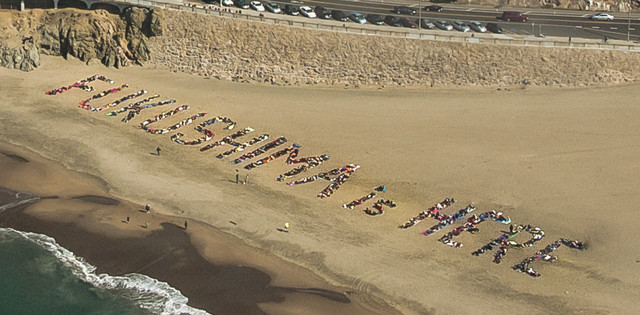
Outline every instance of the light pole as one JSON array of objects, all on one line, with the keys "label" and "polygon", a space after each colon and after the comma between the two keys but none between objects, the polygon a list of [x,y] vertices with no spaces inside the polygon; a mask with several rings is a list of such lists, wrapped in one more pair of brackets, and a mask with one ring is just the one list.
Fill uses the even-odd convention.
[{"label": "light pole", "polygon": [[531,23],[532,29],[532,35],[535,36],[535,23],[533,22]]},{"label": "light pole", "polygon": [[627,41],[630,41],[630,18],[631,4],[631,0],[629,2],[628,15],[628,19],[627,36]]},{"label": "light pole", "polygon": [[419,17],[418,22],[418,28],[420,31],[421,27],[421,10],[422,12],[421,4],[421,0],[418,0],[419,5],[418,6],[418,13]]}]

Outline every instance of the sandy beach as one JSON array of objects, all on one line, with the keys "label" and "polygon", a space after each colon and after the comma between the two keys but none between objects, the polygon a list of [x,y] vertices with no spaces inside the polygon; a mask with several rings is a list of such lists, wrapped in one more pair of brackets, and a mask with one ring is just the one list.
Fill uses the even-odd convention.
[{"label": "sandy beach", "polygon": [[[171,272],[188,257],[188,265],[211,275],[224,265],[232,279],[253,279],[232,292],[246,290],[253,299],[235,309],[250,313],[292,314],[327,313],[353,314],[398,312],[407,314],[482,313],[525,311],[536,313],[637,313],[639,243],[633,224],[639,217],[632,207],[638,200],[640,165],[640,135],[635,130],[639,109],[637,85],[583,89],[390,89],[380,90],[276,87],[222,82],[156,69],[130,67],[118,70],[45,56],[41,67],[29,73],[0,69],[0,143],[0,186],[41,196],[58,196],[18,210],[0,213],[0,225],[41,231],[109,273],[139,272],[165,280],[183,292],[196,306],[214,313],[233,313],[234,303],[224,303],[228,309],[198,292],[217,289]],[[233,118],[239,128],[251,127],[256,130],[246,139],[265,133],[301,145],[300,156],[330,155],[331,159],[297,178],[354,163],[362,167],[328,199],[315,197],[329,182],[322,181],[291,187],[273,179],[292,168],[282,157],[250,171],[229,162],[242,152],[220,160],[214,157],[231,147],[217,148],[206,152],[170,141],[170,134],[147,134],[138,127],[142,121],[183,104],[191,105],[189,112],[154,123],[163,128],[201,112]],[[492,263],[493,252],[476,257],[469,254],[509,228],[495,222],[482,223],[479,233],[461,235],[462,248],[449,248],[436,240],[451,227],[426,237],[420,233],[438,222],[430,218],[404,231],[397,226],[449,196],[457,200],[447,214],[473,203],[477,212],[500,210],[516,224],[530,224],[544,229],[546,237],[532,248],[512,249],[499,265]],[[96,90],[89,93],[76,89],[52,97],[43,93],[95,74],[102,74],[116,81],[114,85],[129,84],[128,90],[91,102],[96,107],[143,88],[163,99],[177,99],[176,104],[145,110],[130,122],[79,108],[77,102],[112,86],[103,82],[92,83]],[[578,251],[563,247],[554,252],[560,259],[553,263],[536,262],[539,279],[512,270],[512,266],[561,237],[586,242],[588,250]],[[349,211],[341,205],[372,192],[373,187],[384,184],[388,189],[376,198],[392,199],[398,206],[377,217],[362,213],[367,204]],[[343,303],[314,294],[296,293],[281,288],[315,288],[345,294],[352,303]],[[101,204],[73,197],[96,195],[115,199],[118,205]],[[179,129],[187,140],[197,138],[196,123]],[[234,132],[213,125],[214,141]],[[76,234],[102,245],[92,248],[76,241]],[[242,181],[248,177],[248,185],[234,184],[236,168]],[[139,211],[146,202],[154,206],[151,215]],[[154,257],[169,253],[155,265],[144,268]],[[278,232],[285,222],[291,222],[290,233]],[[180,228],[186,218],[190,222],[187,232]],[[121,259],[111,259],[107,253],[119,253]],[[12,154],[30,160],[26,162],[7,156]],[[163,149],[160,157],[153,154],[159,145]],[[150,228],[141,227],[149,219]],[[123,222],[130,215],[132,223]]]}]

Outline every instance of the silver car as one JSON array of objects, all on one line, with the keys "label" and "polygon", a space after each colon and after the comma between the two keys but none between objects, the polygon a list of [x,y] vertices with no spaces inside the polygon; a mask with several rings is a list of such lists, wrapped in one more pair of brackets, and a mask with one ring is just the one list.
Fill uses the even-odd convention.
[{"label": "silver car", "polygon": [[451,23],[454,29],[455,28],[457,30],[462,32],[466,32],[470,31],[470,27],[466,25],[463,21],[457,20]]},{"label": "silver car", "polygon": [[435,26],[440,29],[444,30],[449,31],[453,30],[453,27],[450,23],[445,20],[436,20],[434,23]]},{"label": "silver car", "polygon": [[265,5],[265,9],[270,12],[278,14],[282,13],[282,11],[278,4],[276,3],[268,3],[266,4]]},{"label": "silver car", "polygon": [[470,28],[477,32],[483,33],[487,31],[486,27],[481,24],[480,22],[476,21],[472,21],[468,24],[470,27]]},{"label": "silver car", "polygon": [[612,21],[614,20],[614,16],[610,14],[606,13],[596,13],[598,14],[591,15],[590,18],[591,20],[598,21]]}]

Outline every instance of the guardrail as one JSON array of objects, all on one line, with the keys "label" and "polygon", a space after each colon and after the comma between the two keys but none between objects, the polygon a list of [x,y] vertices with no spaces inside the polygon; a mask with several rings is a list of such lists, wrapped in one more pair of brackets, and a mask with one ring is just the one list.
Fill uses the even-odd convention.
[{"label": "guardrail", "polygon": [[153,6],[225,17],[279,25],[284,25],[309,29],[347,33],[402,38],[456,42],[464,42],[474,44],[485,44],[519,46],[530,46],[548,48],[563,48],[598,49],[628,51],[640,51],[640,45],[627,42],[618,43],[614,41],[605,43],[600,41],[592,40],[567,39],[558,37],[540,38],[533,36],[516,36],[452,32],[433,30],[425,30],[421,31],[408,29],[401,31],[382,29],[378,26],[368,26],[351,23],[345,23],[341,26],[335,22],[318,20],[302,21],[297,18],[290,18],[283,19],[271,14],[265,16],[253,11],[242,12],[236,8],[228,8],[211,5],[205,6],[182,5],[173,3],[147,0],[111,0],[115,2],[126,2],[131,4],[149,7]]}]

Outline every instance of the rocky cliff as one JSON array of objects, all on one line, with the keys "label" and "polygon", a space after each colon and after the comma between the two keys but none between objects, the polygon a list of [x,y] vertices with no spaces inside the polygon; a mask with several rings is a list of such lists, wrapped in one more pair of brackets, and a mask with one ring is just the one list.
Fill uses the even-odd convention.
[{"label": "rocky cliff", "polygon": [[104,10],[86,11],[72,9],[60,10],[32,10],[24,12],[2,12],[0,30],[4,31],[0,38],[0,43],[7,47],[12,47],[11,43],[17,43],[28,37],[31,47],[24,47],[20,49],[4,50],[3,56],[16,56],[3,58],[2,65],[12,68],[18,68],[28,71],[38,66],[39,62],[30,62],[31,66],[23,65],[25,59],[21,59],[20,67],[16,67],[16,62],[8,63],[9,59],[21,58],[21,51],[28,52],[29,60],[39,60],[39,53],[66,57],[72,56],[86,62],[97,60],[108,66],[120,67],[126,65],[131,61],[140,64],[149,59],[149,51],[146,42],[149,37],[162,34],[162,12],[133,7],[128,9],[120,16],[110,14]]},{"label": "rocky cliff", "polygon": [[24,71],[31,71],[40,65],[40,55],[37,48],[33,43],[25,42],[25,44],[11,47],[5,44],[0,43],[0,65],[10,69],[18,69]]}]

